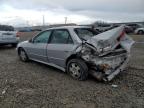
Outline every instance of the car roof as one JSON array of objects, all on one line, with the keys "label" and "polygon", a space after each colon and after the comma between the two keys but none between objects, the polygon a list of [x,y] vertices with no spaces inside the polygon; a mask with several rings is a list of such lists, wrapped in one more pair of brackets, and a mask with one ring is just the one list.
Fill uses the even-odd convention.
[{"label": "car roof", "polygon": [[61,26],[59,27],[54,27],[46,29],[46,30],[57,29],[68,29],[81,28],[90,28],[90,26]]}]

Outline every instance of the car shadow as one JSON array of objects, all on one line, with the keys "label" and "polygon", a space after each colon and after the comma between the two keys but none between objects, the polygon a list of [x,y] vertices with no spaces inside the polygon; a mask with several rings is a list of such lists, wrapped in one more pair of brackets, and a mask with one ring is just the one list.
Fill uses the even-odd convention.
[{"label": "car shadow", "polygon": [[15,49],[15,47],[13,47],[10,45],[0,45],[0,50],[4,50]]},{"label": "car shadow", "polygon": [[[118,76],[115,77],[117,78],[115,78],[111,81],[106,82],[108,81],[100,81],[95,78],[91,75],[89,74],[87,79],[85,80],[89,82],[94,82],[99,84],[110,85],[114,83],[114,82],[118,82],[124,79],[125,77],[125,72],[121,72]],[[63,71],[52,66],[51,66],[41,63],[30,60],[28,63],[32,64],[33,66],[33,64],[43,69],[48,70],[50,71],[48,72],[53,72],[57,74],[57,73],[60,74],[67,75],[64,77],[71,77],[66,73],[68,72],[63,72]],[[47,73],[43,71],[43,72],[40,73],[42,74],[47,74]],[[74,80],[73,77],[72,79]]]},{"label": "car shadow", "polygon": [[[47,69],[51,71],[49,72],[53,72],[66,75],[65,77],[71,77],[68,73],[56,68],[52,66],[51,66],[41,63],[33,61],[29,61],[29,63],[34,64],[44,69]],[[84,81],[89,81],[87,82],[91,81],[89,82],[94,82],[102,84],[108,84],[112,82],[109,82],[99,81],[91,75],[89,74],[87,79]],[[74,80],[76,79],[70,78]],[[45,73],[44,72],[44,74],[45,74]]]}]

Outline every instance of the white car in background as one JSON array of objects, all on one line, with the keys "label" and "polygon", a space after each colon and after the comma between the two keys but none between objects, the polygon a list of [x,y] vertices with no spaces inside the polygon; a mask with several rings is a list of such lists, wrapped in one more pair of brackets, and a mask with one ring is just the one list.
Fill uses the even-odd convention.
[{"label": "white car in background", "polygon": [[16,47],[19,41],[19,33],[15,31],[14,32],[14,28],[10,26],[0,25],[0,45],[9,45],[9,44],[13,46],[14,47]]},{"label": "white car in background", "polygon": [[144,27],[140,28],[138,28],[135,30],[135,34],[144,34]]}]

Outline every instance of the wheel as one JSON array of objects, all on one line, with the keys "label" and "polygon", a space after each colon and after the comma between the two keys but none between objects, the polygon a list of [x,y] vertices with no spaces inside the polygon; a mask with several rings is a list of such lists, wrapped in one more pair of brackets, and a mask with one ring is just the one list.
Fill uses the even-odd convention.
[{"label": "wheel", "polygon": [[70,74],[70,76],[77,80],[86,80],[86,79],[88,76],[88,68],[85,62],[80,59],[72,59],[68,61],[66,71],[67,69],[68,74]]},{"label": "wheel", "polygon": [[17,45],[17,43],[15,43],[11,45],[13,46],[11,47],[16,47]]},{"label": "wheel", "polygon": [[144,31],[140,30],[139,29],[138,34],[142,35],[140,34],[144,34]]},{"label": "wheel", "polygon": [[24,49],[22,48],[21,47],[18,51],[18,54],[21,61],[26,62],[29,60],[27,55]]}]

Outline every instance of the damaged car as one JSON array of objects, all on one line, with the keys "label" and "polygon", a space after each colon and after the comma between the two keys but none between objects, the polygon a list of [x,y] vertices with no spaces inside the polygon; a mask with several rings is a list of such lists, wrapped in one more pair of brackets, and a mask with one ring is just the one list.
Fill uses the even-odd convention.
[{"label": "damaged car", "polygon": [[31,39],[27,41],[22,42],[18,44],[17,49],[18,55],[20,59],[21,60],[25,62],[29,60],[31,60],[49,65],[57,68],[65,72],[66,72],[75,79],[80,80],[85,80],[88,76],[89,74],[95,77],[97,80],[102,81],[110,81],[117,75],[125,69],[129,60],[130,56],[130,51],[132,46],[134,42],[125,32],[124,30],[124,26],[123,25],[121,26],[113,29],[102,33],[99,33],[90,27],[84,26],[66,26],[60,27],[50,28],[44,31],[43,31]]}]

